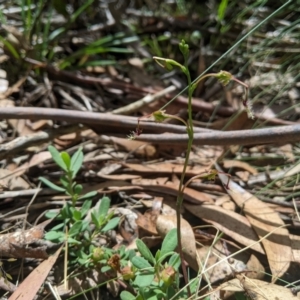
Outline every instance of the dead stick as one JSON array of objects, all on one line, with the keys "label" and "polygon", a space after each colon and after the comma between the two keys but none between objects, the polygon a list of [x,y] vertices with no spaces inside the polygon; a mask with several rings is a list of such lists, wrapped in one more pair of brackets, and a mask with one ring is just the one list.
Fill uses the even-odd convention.
[{"label": "dead stick", "polygon": [[[300,141],[300,124],[295,125],[282,126],[260,129],[255,129],[234,131],[195,133],[193,143],[196,145],[253,145],[271,143],[283,143]],[[188,143],[188,136],[185,134],[163,134],[159,135],[155,134],[143,134],[136,139],[142,141],[152,143],[173,145],[184,144]]]},{"label": "dead stick", "polygon": [[[13,108],[2,108],[0,112],[0,119],[33,119],[31,120],[47,119],[65,121],[71,123],[97,124],[109,127],[114,128],[116,133],[121,129],[135,130],[137,123],[137,118],[125,116],[121,116],[109,114],[86,112],[59,109],[43,108],[34,108],[17,107]],[[209,130],[201,132],[201,128],[195,129],[194,143],[197,145],[251,145],[269,143],[278,143],[295,142],[300,141],[300,124],[292,125],[260,129],[255,129],[235,131],[219,131]],[[188,139],[186,134],[168,134],[143,134],[136,139],[142,141],[163,144],[186,144]],[[186,128],[182,126],[166,124],[160,124],[148,122],[142,122],[141,124],[144,131],[167,132],[185,132]]]},{"label": "dead stick", "polygon": [[[113,127],[117,133],[118,131],[126,129],[128,132],[136,129],[138,123],[137,118],[128,116],[109,114],[111,113],[100,113],[83,111],[59,109],[47,108],[23,107],[5,107],[0,109],[0,119],[27,119],[36,120],[47,119],[59,121],[63,121],[76,124],[80,123],[90,125],[102,125],[101,128],[107,129],[107,133]],[[164,124],[159,124],[147,121],[142,123],[144,129],[151,132],[156,132],[160,133],[165,132],[173,132],[182,133],[186,132],[186,128],[180,125]],[[212,130],[201,128],[195,128],[195,131],[202,132],[210,131]]]}]

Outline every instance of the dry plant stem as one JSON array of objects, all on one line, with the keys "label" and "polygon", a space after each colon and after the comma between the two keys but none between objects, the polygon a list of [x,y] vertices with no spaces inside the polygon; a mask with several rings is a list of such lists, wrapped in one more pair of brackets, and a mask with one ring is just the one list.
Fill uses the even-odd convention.
[{"label": "dry plant stem", "polygon": [[[14,119],[49,120],[63,121],[77,124],[79,123],[91,125],[104,125],[100,128],[105,128],[105,132],[113,131],[120,132],[121,128],[127,133],[136,127],[137,122],[137,118],[128,116],[121,116],[108,113],[101,113],[82,111],[61,109],[29,107],[6,107],[0,109],[0,119]],[[165,124],[159,124],[147,121],[143,123],[143,129],[146,131],[161,133],[163,132],[184,133],[186,132],[186,127],[177,125]],[[195,131],[200,132],[209,132],[212,131],[208,129],[196,128]]]},{"label": "dry plant stem", "polygon": [[[194,145],[254,145],[272,143],[277,143],[281,144],[291,142],[296,142],[300,141],[300,123],[295,125],[280,126],[269,128],[234,131],[226,131],[195,133],[194,136]],[[147,134],[143,134],[136,139],[138,140],[152,143],[172,145],[181,145],[188,142],[188,136],[185,134],[171,134],[165,135]]]},{"label": "dry plant stem", "polygon": [[[113,131],[119,134],[121,129],[125,129],[125,134],[136,127],[137,122],[137,118],[126,116],[121,116],[110,114],[88,112],[84,112],[72,110],[45,108],[21,107],[14,107],[10,108],[2,108],[0,111],[0,119],[26,119],[37,120],[46,119],[64,121],[71,123],[77,123],[102,125],[101,128],[105,128],[106,132]],[[300,141],[300,124],[294,125],[280,126],[268,128],[233,131],[218,131],[199,128],[194,128],[194,145],[253,145],[271,143],[278,143],[295,142]],[[186,127],[177,125],[165,124],[161,123],[159,124],[148,122],[143,122],[142,126],[144,131],[143,135],[137,137],[137,140],[159,144],[180,145],[187,144],[188,138],[186,131]],[[147,134],[148,131],[161,132],[168,132],[173,134]],[[174,134],[175,133],[185,133],[183,134]]]}]

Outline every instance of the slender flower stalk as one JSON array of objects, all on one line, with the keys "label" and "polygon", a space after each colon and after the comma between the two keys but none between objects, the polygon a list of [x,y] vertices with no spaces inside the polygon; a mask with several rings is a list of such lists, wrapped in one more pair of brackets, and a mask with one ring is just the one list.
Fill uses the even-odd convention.
[{"label": "slender flower stalk", "polygon": [[[148,116],[144,116],[139,118],[137,127],[135,132],[132,132],[129,138],[133,139],[141,134],[142,130],[140,127],[140,120],[152,116],[156,122],[162,122],[165,120],[170,118],[178,120],[186,126],[188,137],[188,141],[182,173],[181,173],[176,205],[177,227],[177,233],[178,249],[181,260],[183,275],[187,287],[187,291],[190,297],[191,295],[190,288],[188,284],[188,279],[186,266],[184,262],[184,258],[181,240],[181,211],[184,195],[184,191],[187,185],[194,179],[204,175],[200,174],[192,178],[185,183],[185,178],[193,143],[194,137],[194,132],[192,114],[192,96],[199,82],[209,77],[216,77],[220,83],[225,86],[229,84],[230,81],[234,81],[244,86],[246,92],[246,96],[243,100],[243,104],[247,111],[249,117],[253,118],[252,106],[248,99],[248,86],[244,83],[234,77],[233,75],[226,71],[221,71],[217,73],[211,73],[201,76],[198,80],[193,83],[190,74],[188,66],[189,47],[183,39],[179,46],[179,48],[184,58],[184,63],[183,65],[173,60],[159,57],[153,57],[158,64],[168,70],[172,70],[174,67],[178,68],[186,75],[188,88],[188,120],[186,121],[179,117],[172,115],[166,114],[163,109],[154,112]],[[214,179],[219,172],[215,170],[211,170],[207,175],[208,178]],[[230,174],[228,178],[227,188],[229,188]],[[167,107],[166,103],[163,108]]]}]

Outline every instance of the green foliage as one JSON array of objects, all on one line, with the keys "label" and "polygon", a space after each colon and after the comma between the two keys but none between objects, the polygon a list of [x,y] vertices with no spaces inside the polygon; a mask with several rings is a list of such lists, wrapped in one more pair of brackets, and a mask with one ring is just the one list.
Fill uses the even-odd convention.
[{"label": "green foliage", "polygon": [[[119,33],[101,38],[91,43],[84,42],[74,53],[68,53],[67,57],[64,51],[57,51],[57,48],[69,38],[67,32],[72,28],[76,28],[84,16],[88,17],[94,15],[95,0],[82,1],[81,5],[76,2],[51,0],[53,1],[39,0],[35,1],[29,0],[24,0],[20,1],[9,1],[22,8],[21,12],[17,20],[21,22],[21,30],[15,32],[4,26],[0,36],[0,42],[10,55],[10,56],[19,61],[23,58],[29,58],[35,60],[49,63],[54,60],[61,69],[72,67],[103,66],[116,64],[116,60],[108,55],[112,53],[119,53],[130,54],[134,52],[125,46],[133,42],[138,40],[137,36],[127,36],[123,33]],[[6,21],[5,17],[0,11],[0,23],[5,25]],[[53,22],[53,17],[59,15],[61,15],[61,22],[57,23]],[[86,24],[87,31],[90,24]],[[108,54],[104,57],[103,54]]]},{"label": "green foliage", "polygon": [[221,22],[223,20],[225,15],[228,4],[228,0],[221,0],[221,2],[218,8],[218,18]]},{"label": "green foliage", "polygon": [[[59,152],[53,146],[49,146],[48,149],[54,161],[61,170],[63,174],[59,179],[61,186],[58,185],[43,177],[40,177],[40,180],[49,187],[59,192],[62,192],[71,198],[71,201],[66,203],[59,212],[50,211],[46,213],[46,217],[54,219],[59,223],[45,234],[45,238],[53,242],[60,243],[67,241],[69,245],[69,253],[71,258],[71,264],[79,263],[81,265],[90,266],[102,259],[99,258],[99,249],[98,256],[94,255],[97,248],[93,243],[96,236],[105,234],[108,231],[113,229],[119,224],[120,218],[114,217],[114,212],[109,212],[110,206],[110,200],[107,196],[99,200],[94,209],[91,210],[92,198],[96,196],[96,191],[82,194],[83,189],[82,185],[76,183],[75,178],[82,165],[84,156],[81,147],[71,156],[66,152]],[[104,251],[103,258],[109,259],[111,253]],[[79,201],[82,202],[80,210],[76,207]],[[91,221],[86,215],[91,211]]]},{"label": "green foliage", "polygon": [[120,296],[122,300],[133,299],[169,299],[175,295],[174,299],[179,299],[187,296],[186,290],[179,292],[179,274],[178,269],[180,265],[180,259],[178,254],[174,251],[177,245],[177,233],[176,229],[173,229],[168,232],[163,241],[162,246],[154,255],[143,241],[139,239],[136,240],[136,245],[141,256],[132,256],[130,262],[135,269],[134,278],[129,280],[129,284],[134,288],[136,295],[134,295],[127,291],[123,291]]}]

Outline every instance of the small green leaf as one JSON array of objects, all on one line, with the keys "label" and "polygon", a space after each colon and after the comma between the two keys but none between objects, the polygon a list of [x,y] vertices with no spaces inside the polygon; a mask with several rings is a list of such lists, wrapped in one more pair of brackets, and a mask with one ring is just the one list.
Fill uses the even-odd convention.
[{"label": "small green leaf", "polygon": [[83,200],[91,198],[97,195],[97,191],[90,191],[92,192],[88,192],[88,193],[84,195],[79,197],[78,200]]},{"label": "small green leaf", "polygon": [[99,221],[95,213],[93,212],[91,212],[91,216],[92,220],[96,227],[97,228],[101,227],[100,226]]},{"label": "small green leaf", "polygon": [[61,214],[64,219],[71,218],[72,218],[73,214],[72,213],[72,207],[70,203],[68,201],[61,210],[60,214],[61,212]]},{"label": "small green leaf", "polygon": [[158,261],[161,255],[161,251],[162,250],[158,249],[155,255],[155,261]]},{"label": "small green leaf", "polygon": [[56,191],[61,192],[65,192],[65,189],[56,185],[47,179],[43,177],[39,177],[39,180],[49,187],[50,188]]},{"label": "small green leaf", "polygon": [[73,212],[73,219],[77,221],[81,220],[82,214],[81,216],[81,211],[79,211],[75,209]]},{"label": "small green leaf", "polygon": [[101,269],[101,272],[104,273],[111,270],[111,267],[107,266],[103,266]]},{"label": "small green leaf", "polygon": [[114,217],[116,218],[112,218],[101,230],[101,232],[105,232],[110,230],[116,227],[119,223],[120,219],[119,217]]},{"label": "small green leaf", "polygon": [[73,244],[80,245],[81,243],[81,242],[77,240],[70,237],[67,238],[68,243]]},{"label": "small green leaf", "polygon": [[45,217],[49,219],[51,219],[55,218],[59,215],[58,211],[56,211],[50,210],[46,212]]},{"label": "small green leaf", "polygon": [[65,234],[63,232],[59,231],[50,231],[46,233],[44,237],[46,240],[55,241],[61,240],[61,238],[65,239]]},{"label": "small green leaf", "polygon": [[134,250],[132,249],[128,251],[128,249],[126,252],[129,259],[130,261],[134,256],[135,258],[136,254]]},{"label": "small green leaf", "polygon": [[129,292],[127,291],[122,291],[120,295],[121,300],[134,300],[137,298]]},{"label": "small green leaf", "polygon": [[52,228],[52,231],[58,231],[58,230],[62,231],[62,228],[66,225],[63,223],[61,223],[57,225]]},{"label": "small green leaf", "polygon": [[55,30],[50,34],[48,38],[48,42],[52,42],[53,41],[61,34],[66,30],[64,29],[66,28],[63,27],[59,28]]},{"label": "small green leaf", "polygon": [[104,219],[108,213],[108,212],[110,205],[110,199],[108,197],[104,197],[99,201],[101,201],[99,206],[98,217],[100,218],[102,217]]},{"label": "small green leaf", "polygon": [[60,181],[63,187],[67,190],[69,188],[70,184],[70,182],[67,176],[65,175],[64,175],[60,177]]},{"label": "small green leaf", "polygon": [[[133,283],[139,287],[149,287],[152,283],[154,279],[155,274],[139,274],[141,275],[137,275]],[[148,297],[147,299],[149,299]]]},{"label": "small green leaf", "polygon": [[84,201],[84,202],[81,208],[81,215],[84,216],[85,216],[91,207],[92,203],[92,201],[91,200],[88,200]]},{"label": "small green leaf", "polygon": [[174,253],[170,258],[168,264],[174,268],[175,270],[179,270],[178,269],[181,263],[180,260],[180,255],[178,253]]},{"label": "small green leaf", "polygon": [[153,264],[155,263],[155,259],[150,250],[147,246],[142,240],[138,239],[137,238],[136,243],[137,247],[142,256],[148,261]]},{"label": "small green leaf", "polygon": [[71,159],[69,154],[66,152],[64,151],[60,153],[60,155],[68,170],[70,170],[71,163]]},{"label": "small green leaf", "polygon": [[66,171],[67,173],[68,169],[60,154],[55,147],[54,147],[50,145],[48,148],[48,152],[49,151],[51,155],[53,160],[54,160],[57,165],[65,171]]},{"label": "small green leaf", "polygon": [[70,229],[68,235],[70,236],[74,236],[79,234],[80,232],[81,234],[82,225],[82,221],[77,221],[77,223],[76,221]]},{"label": "small green leaf", "polygon": [[164,256],[169,253],[174,251],[177,245],[177,230],[175,227],[168,232],[163,241],[161,249],[161,257]]},{"label": "small green leaf", "polygon": [[221,22],[223,20],[225,15],[228,4],[228,0],[221,0],[221,2],[218,8],[218,18]]},{"label": "small green leaf", "polygon": [[82,165],[84,157],[82,150],[82,147],[80,147],[73,155],[71,159],[70,168],[70,169],[72,172],[72,178],[74,178],[80,169]]},{"label": "small green leaf", "polygon": [[134,256],[131,261],[134,266],[139,269],[151,268],[152,267],[147,260],[142,257],[138,256]]},{"label": "small green leaf", "polygon": [[87,230],[89,230],[89,228],[90,222],[86,220],[83,220],[82,223],[82,230],[83,232]]},{"label": "small green leaf", "polygon": [[14,57],[16,59],[20,59],[20,56],[18,52],[12,44],[0,35],[0,41],[4,44]]}]

